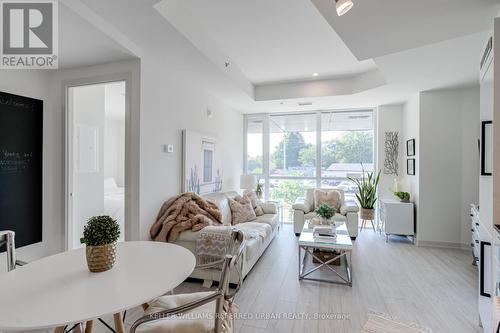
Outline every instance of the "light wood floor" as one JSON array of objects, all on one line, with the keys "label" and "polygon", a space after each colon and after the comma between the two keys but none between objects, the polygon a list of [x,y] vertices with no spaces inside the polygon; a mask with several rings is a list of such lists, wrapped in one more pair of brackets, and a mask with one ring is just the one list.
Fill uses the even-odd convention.
[{"label": "light wood floor", "polygon": [[[370,310],[390,314],[405,322],[413,322],[432,329],[436,332],[468,333],[481,331],[477,324],[478,320],[476,292],[477,280],[477,269],[471,265],[471,257],[468,251],[416,247],[402,238],[395,238],[389,243],[385,243],[384,237],[370,229],[363,230],[355,242],[353,257],[353,287],[342,286],[319,282],[305,281],[299,282],[297,278],[298,267],[296,238],[293,234],[291,226],[285,225],[246,279],[236,301],[240,307],[240,313],[308,313],[336,313],[349,315],[347,320],[290,320],[264,319],[240,320],[236,322],[237,333],[254,332],[358,332],[367,319],[367,314]],[[200,285],[193,283],[185,283],[174,290],[178,293],[199,289]],[[130,311],[126,319],[127,327],[139,314],[139,310]],[[100,323],[96,323],[94,332],[107,332]]]}]

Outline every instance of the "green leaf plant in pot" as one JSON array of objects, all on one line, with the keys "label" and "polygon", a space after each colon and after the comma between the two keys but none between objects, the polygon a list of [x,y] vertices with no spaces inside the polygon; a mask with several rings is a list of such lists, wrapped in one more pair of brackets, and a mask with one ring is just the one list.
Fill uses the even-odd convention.
[{"label": "green leaf plant in pot", "polygon": [[402,192],[401,191],[397,192],[394,192],[394,195],[402,202],[406,202],[406,203],[410,202],[410,193],[406,192]]},{"label": "green leaf plant in pot", "polygon": [[320,218],[321,224],[326,225],[330,224],[331,220],[334,216],[336,212],[336,209],[325,203],[321,203],[316,209],[315,212]]},{"label": "green leaf plant in pot", "polygon": [[362,164],[362,178],[356,178],[348,177],[348,179],[355,183],[358,189],[358,193],[356,193],[356,197],[361,207],[360,212],[360,216],[362,220],[374,220],[374,210],[375,204],[377,200],[377,189],[380,177],[380,169],[375,177],[374,172],[365,172],[363,164]]},{"label": "green leaf plant in pot", "polygon": [[255,192],[258,198],[261,199],[262,199],[263,193],[263,184],[258,181],[257,184]]},{"label": "green leaf plant in pot", "polygon": [[88,268],[92,272],[103,272],[112,268],[116,260],[117,248],[117,241],[120,235],[120,227],[116,220],[108,216],[94,216],[89,219],[84,227],[83,236],[80,240],[81,244],[86,244],[86,255]]}]

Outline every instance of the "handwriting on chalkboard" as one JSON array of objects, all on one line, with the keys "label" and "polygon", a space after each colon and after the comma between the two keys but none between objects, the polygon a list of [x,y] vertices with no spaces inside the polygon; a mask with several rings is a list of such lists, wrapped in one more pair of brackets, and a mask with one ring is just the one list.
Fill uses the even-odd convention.
[{"label": "handwriting on chalkboard", "polygon": [[1,150],[0,155],[0,174],[20,173],[29,168],[31,164],[32,160],[33,154],[32,152],[22,152],[5,150]]},{"label": "handwriting on chalkboard", "polygon": [[27,100],[26,98],[20,96],[10,95],[4,95],[0,94],[0,105],[8,105],[21,108],[28,109],[32,111],[34,110],[35,106],[35,102],[31,100]]}]

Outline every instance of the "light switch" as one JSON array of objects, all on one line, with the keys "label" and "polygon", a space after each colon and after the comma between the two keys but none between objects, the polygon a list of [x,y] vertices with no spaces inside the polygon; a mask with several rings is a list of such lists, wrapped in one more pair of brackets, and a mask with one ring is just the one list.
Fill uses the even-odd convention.
[{"label": "light switch", "polygon": [[167,153],[172,153],[174,152],[174,148],[173,144],[165,144],[164,147],[164,152]]}]

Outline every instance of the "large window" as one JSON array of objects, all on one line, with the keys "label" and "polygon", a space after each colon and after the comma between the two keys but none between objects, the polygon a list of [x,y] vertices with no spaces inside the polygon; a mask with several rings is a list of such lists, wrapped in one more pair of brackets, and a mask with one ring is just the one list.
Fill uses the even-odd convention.
[{"label": "large window", "polygon": [[265,186],[265,199],[281,201],[284,208],[284,219],[289,222],[293,219],[291,207],[298,197],[304,197],[308,188],[323,187],[339,187],[345,191],[347,199],[353,199],[356,188],[346,177],[359,177],[362,173],[361,162],[366,171],[372,171],[374,167],[374,146],[373,117],[371,109],[357,111],[322,111],[299,114],[272,114],[246,117],[246,172],[256,174]]},{"label": "large window", "polygon": [[316,172],[315,154],[316,148],[316,114],[305,114],[303,115],[289,115],[269,116],[269,122],[270,134],[269,165],[271,177],[289,176],[290,177],[314,177]]},{"label": "large window", "polygon": [[247,173],[251,174],[262,175],[263,173],[263,120],[256,120],[248,119],[246,129],[246,150],[247,162],[246,160]]},{"label": "large window", "polygon": [[367,171],[373,171],[374,149],[373,119],[371,111],[346,111],[344,112],[325,112],[321,113],[321,187],[337,187],[343,189],[347,198],[354,199],[357,188],[347,177],[361,177],[363,167]]}]

